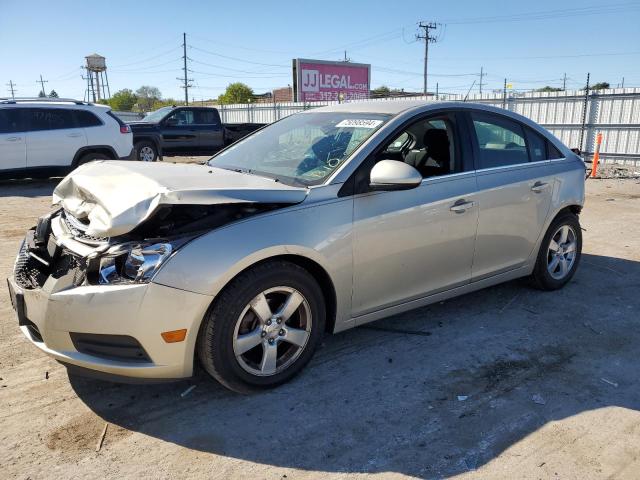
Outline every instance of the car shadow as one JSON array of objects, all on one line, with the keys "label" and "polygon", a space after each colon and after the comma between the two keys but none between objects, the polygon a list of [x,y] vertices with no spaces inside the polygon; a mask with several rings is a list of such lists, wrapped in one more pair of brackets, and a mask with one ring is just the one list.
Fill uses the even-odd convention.
[{"label": "car shadow", "polygon": [[71,376],[71,386],[86,405],[106,421],[186,448],[269,465],[324,472],[359,473],[396,472],[422,478],[439,478],[477,469],[548,423],[612,405],[636,410],[640,409],[640,385],[637,381],[640,297],[640,262],[595,255],[583,255],[576,277],[561,291],[543,292],[529,288],[524,280],[514,281],[373,323],[327,338],[313,360],[295,380],[274,390],[246,396],[227,391],[200,371],[192,379],[172,384],[140,386],[108,383]]},{"label": "car shadow", "polygon": [[50,196],[57,185],[62,179],[62,177],[53,177],[49,178],[30,178],[8,179],[0,179],[0,197],[25,197],[32,198],[46,196]]}]

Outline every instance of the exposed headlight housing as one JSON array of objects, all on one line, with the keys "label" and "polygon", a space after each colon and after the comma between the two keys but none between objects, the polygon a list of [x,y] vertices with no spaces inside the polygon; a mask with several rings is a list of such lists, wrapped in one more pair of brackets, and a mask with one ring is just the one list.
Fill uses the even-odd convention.
[{"label": "exposed headlight housing", "polygon": [[100,260],[98,275],[98,284],[148,283],[166,260],[170,257],[176,246],[168,242],[161,242],[157,243],[134,243],[119,245],[109,250]]}]

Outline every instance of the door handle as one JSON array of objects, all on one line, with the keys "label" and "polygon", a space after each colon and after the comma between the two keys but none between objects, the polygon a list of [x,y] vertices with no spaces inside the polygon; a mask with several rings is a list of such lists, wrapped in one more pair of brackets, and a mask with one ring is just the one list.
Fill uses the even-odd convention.
[{"label": "door handle", "polygon": [[531,187],[531,190],[536,193],[540,193],[544,191],[549,185],[550,184],[546,183],[538,181]]},{"label": "door handle", "polygon": [[68,137],[75,138],[80,137],[83,135],[80,133],[71,133],[67,134]]},{"label": "door handle", "polygon": [[462,213],[471,208],[476,204],[472,201],[458,200],[454,205],[450,207],[450,211],[457,213]]},{"label": "door handle", "polygon": [[21,137],[14,136],[16,137],[10,137],[6,138],[6,141],[11,142],[13,142],[21,140]]}]

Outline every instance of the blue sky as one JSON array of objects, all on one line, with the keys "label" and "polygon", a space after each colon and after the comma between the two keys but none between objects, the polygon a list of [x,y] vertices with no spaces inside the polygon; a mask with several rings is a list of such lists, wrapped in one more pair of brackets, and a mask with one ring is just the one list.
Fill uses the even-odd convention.
[{"label": "blue sky", "polygon": [[568,76],[567,88],[582,88],[588,71],[594,81],[609,81],[614,87],[625,78],[625,86],[640,86],[640,0],[596,3],[589,0],[564,2],[541,0],[536,2],[415,0],[379,1],[243,1],[229,2],[199,1],[105,1],[100,3],[79,1],[0,0],[0,96],[8,95],[6,83],[13,80],[20,96],[36,95],[40,88],[36,81],[42,73],[48,91],[54,89],[62,96],[83,98],[85,83],[80,77],[84,56],[96,52],[106,57],[112,93],[119,89],[150,85],[158,87],[165,97],[183,97],[177,78],[182,75],[182,31],[187,33],[189,65],[195,88],[189,94],[197,100],[216,97],[231,81],[244,81],[258,93],[291,83],[290,60],[296,57],[341,60],[344,49],[353,62],[372,63],[372,87],[383,85],[419,91],[422,85],[423,43],[414,42],[418,20],[441,22],[438,42],[430,45],[429,78],[430,91],[438,83],[441,92],[464,93],[479,76],[481,66],[486,73],[484,90],[501,89],[505,76],[515,89],[530,89],[548,85],[561,86],[564,72]]}]

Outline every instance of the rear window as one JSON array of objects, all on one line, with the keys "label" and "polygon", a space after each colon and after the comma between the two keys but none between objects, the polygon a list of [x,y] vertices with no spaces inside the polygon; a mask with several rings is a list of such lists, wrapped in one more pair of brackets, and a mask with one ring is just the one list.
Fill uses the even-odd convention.
[{"label": "rear window", "polygon": [[99,126],[103,124],[98,117],[91,112],[84,110],[76,110],[75,113],[78,127],[88,127]]},{"label": "rear window", "polygon": [[546,145],[546,140],[540,135],[527,127],[526,132],[527,138],[529,145],[529,152],[531,161],[542,161],[547,159]]},{"label": "rear window", "polygon": [[549,142],[547,142],[548,150],[548,159],[561,159],[565,157],[554,145]]},{"label": "rear window", "polygon": [[482,169],[527,163],[529,159],[524,131],[519,123],[498,115],[473,112],[471,115],[479,149],[479,168]]},{"label": "rear window", "polygon": [[200,124],[216,125],[220,123],[218,115],[216,111],[208,110],[196,110],[195,115],[195,123]]},{"label": "rear window", "polygon": [[72,110],[64,109],[51,109],[27,108],[23,110],[26,129],[30,131],[69,129],[75,128],[75,123]]}]

